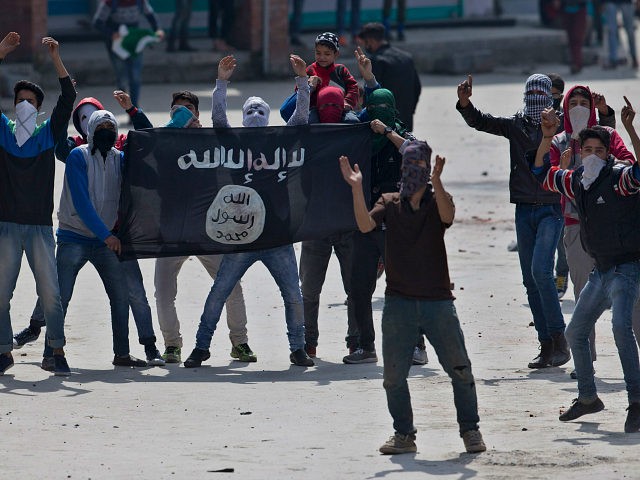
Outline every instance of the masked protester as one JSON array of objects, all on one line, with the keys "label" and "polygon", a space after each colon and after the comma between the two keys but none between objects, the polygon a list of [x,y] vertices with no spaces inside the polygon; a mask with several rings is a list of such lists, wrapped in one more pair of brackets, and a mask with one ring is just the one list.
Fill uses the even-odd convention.
[{"label": "masked protester", "polygon": [[[63,188],[58,213],[59,227],[57,232],[58,244],[56,260],[59,267],[58,278],[62,295],[62,305],[65,313],[70,301],[78,272],[88,262],[94,265],[99,274],[110,302],[113,337],[114,366],[146,366],[148,362],[130,356],[128,330],[129,298],[123,270],[117,255],[121,250],[120,240],[112,233],[117,221],[124,157],[114,146],[118,133],[117,122],[112,113],[105,110],[97,110],[91,114],[87,127],[87,144],[74,148],[67,158]],[[43,369],[50,353],[45,349]]]},{"label": "masked protester", "polygon": [[[292,244],[269,249],[224,255],[215,281],[207,298],[196,336],[196,346],[183,364],[188,368],[197,367],[210,357],[209,347],[226,299],[247,270],[254,262],[261,261],[269,270],[280,289],[284,304],[291,363],[300,366],[311,366],[315,364],[304,350],[305,338],[303,302],[300,290],[296,258]],[[230,55],[220,60],[218,67],[218,76],[212,96],[212,119],[214,128],[223,128],[230,127],[226,112],[226,97],[227,85],[236,66],[236,60]],[[308,123],[309,107],[309,86],[307,82],[306,63],[299,57],[291,54],[290,61],[295,73],[298,92],[295,111],[286,125],[301,125]],[[270,109],[268,103],[259,97],[250,97],[243,106],[243,126],[264,127],[268,125]]]},{"label": "masked protester", "polygon": [[[568,90],[564,98],[562,124],[564,131],[555,135],[552,139],[549,154],[550,165],[574,170],[584,165],[582,179],[586,189],[598,175],[600,160],[591,156],[582,156],[581,151],[580,132],[586,128],[595,127],[599,122],[609,133],[611,154],[620,161],[635,162],[635,157],[627,148],[623,140],[614,128],[615,120],[613,111],[602,96],[591,92],[588,86],[576,85]],[[576,205],[563,195],[561,202],[564,225],[563,242],[566,250],[569,273],[574,289],[574,297],[577,301],[594,267],[594,260],[584,249],[580,236],[580,221]],[[590,335],[592,359],[596,361],[595,330]],[[575,378],[575,370],[570,373]]]},{"label": "masked protester", "polygon": [[[154,281],[158,320],[162,332],[165,345],[165,351],[162,357],[169,363],[180,363],[182,359],[181,350],[183,346],[183,340],[180,329],[180,323],[175,303],[178,293],[178,276],[184,263],[191,257],[187,256],[173,256],[156,259]],[[225,304],[229,334],[229,339],[232,345],[230,356],[240,362],[257,362],[257,356],[252,350],[248,343],[247,321],[246,308],[241,283],[237,282],[233,288]],[[186,90],[173,93],[170,114],[170,121],[164,126],[168,128],[202,128],[199,119],[199,97],[192,92]],[[205,269],[214,282],[217,277],[223,255],[195,255],[197,259]]]}]

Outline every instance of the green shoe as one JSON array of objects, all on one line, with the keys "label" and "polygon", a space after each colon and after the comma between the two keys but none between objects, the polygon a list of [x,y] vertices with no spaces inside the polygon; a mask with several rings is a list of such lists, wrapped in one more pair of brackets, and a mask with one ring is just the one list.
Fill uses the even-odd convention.
[{"label": "green shoe", "polygon": [[232,358],[236,359],[242,362],[257,362],[257,356],[253,353],[251,349],[247,343],[237,345],[233,346],[230,354]]},{"label": "green shoe", "polygon": [[181,347],[176,347],[170,346],[166,348],[164,353],[162,356],[166,363],[181,363]]}]

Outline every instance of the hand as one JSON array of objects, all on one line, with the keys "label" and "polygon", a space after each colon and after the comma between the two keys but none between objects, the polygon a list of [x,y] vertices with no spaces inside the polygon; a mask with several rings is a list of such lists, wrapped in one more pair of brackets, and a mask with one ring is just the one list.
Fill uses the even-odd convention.
[{"label": "hand", "polygon": [[320,77],[314,75],[309,77],[308,82],[312,90],[315,89],[322,84],[322,81]]},{"label": "hand", "polygon": [[380,134],[384,134],[384,131],[387,126],[381,121],[376,119],[370,122],[370,127],[374,133]]},{"label": "hand", "polygon": [[563,151],[560,157],[559,167],[564,170],[569,169],[570,166],[572,161],[572,148],[568,148],[564,151]]},{"label": "hand", "polygon": [[237,63],[235,58],[231,55],[222,58],[218,65],[218,79],[228,81],[231,77],[236,67]]},{"label": "hand", "polygon": [[608,112],[608,107],[604,95],[598,94],[600,93],[593,92],[592,97],[594,101],[594,105],[597,110],[602,114],[607,114]]},{"label": "hand", "polygon": [[550,107],[544,110],[541,114],[541,124],[543,136],[548,137],[552,137],[556,134],[558,126],[560,125],[560,121],[554,108]]},{"label": "hand", "polygon": [[626,104],[622,109],[621,114],[621,119],[625,129],[629,130],[632,126],[635,115],[635,112],[627,97],[623,96],[624,100]]},{"label": "hand", "polygon": [[0,43],[0,59],[4,58],[8,54],[17,48],[20,44],[20,35],[15,32],[9,32]]},{"label": "hand", "polygon": [[159,39],[161,41],[165,38],[165,34],[164,30],[160,29],[159,29],[157,30],[156,30],[155,34]]},{"label": "hand", "polygon": [[440,182],[440,178],[446,161],[446,157],[441,157],[437,154],[435,160],[435,165],[432,170],[431,174],[431,178],[432,184],[435,180],[435,182]]},{"label": "hand", "polygon": [[60,57],[59,50],[59,43],[54,38],[50,37],[44,37],[42,40],[42,45],[44,45],[48,47],[48,52],[52,59],[55,59]]},{"label": "hand", "polygon": [[363,53],[361,47],[357,47],[354,53],[361,76],[367,81],[371,80],[373,77],[371,60]]},{"label": "hand", "polygon": [[362,174],[360,171],[359,166],[355,163],[353,170],[350,164],[348,157],[344,156],[339,157],[340,168],[344,179],[352,188],[362,184]]},{"label": "hand", "polygon": [[125,92],[121,90],[117,90],[113,92],[113,95],[116,100],[119,104],[124,110],[128,110],[133,107],[133,105],[130,96]]},{"label": "hand", "polygon": [[121,244],[120,240],[116,237],[112,235],[111,235],[105,239],[104,242],[110,250],[114,251],[116,254],[120,255],[121,251]]},{"label": "hand", "polygon": [[299,77],[308,77],[306,70],[307,66],[305,61],[301,57],[297,55],[291,54],[290,57],[290,62],[293,70],[295,74]]},{"label": "hand", "polygon": [[461,107],[465,108],[470,102],[470,98],[472,95],[472,76],[468,74],[468,79],[458,85],[457,90],[458,99]]}]

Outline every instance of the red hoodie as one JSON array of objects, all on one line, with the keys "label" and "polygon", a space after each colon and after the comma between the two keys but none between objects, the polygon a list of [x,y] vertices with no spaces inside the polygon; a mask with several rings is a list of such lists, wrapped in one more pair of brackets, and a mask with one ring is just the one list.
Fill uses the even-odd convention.
[{"label": "red hoodie", "polygon": [[[569,109],[569,99],[574,89],[579,88],[586,90],[592,96],[589,86],[576,85],[568,90],[563,100],[564,124],[564,131],[554,136],[549,153],[551,166],[558,166],[560,163],[560,159],[562,152],[569,148],[572,148],[572,157],[568,169],[575,169],[582,165],[580,153],[581,149],[579,139],[572,139],[573,127],[570,120]],[[625,160],[635,164],[636,160],[634,156],[627,148],[619,134],[612,127],[602,126],[610,132],[610,142],[609,153],[619,160]],[[566,198],[562,195],[561,203],[566,225],[578,224],[579,222],[576,210]],[[590,115],[587,123],[587,127],[592,127],[598,124],[596,116],[596,110],[593,95],[591,99]]]},{"label": "red hoodie", "polygon": [[[82,105],[89,104],[94,105],[99,110],[103,110],[104,108],[100,101],[93,97],[86,97],[79,102],[73,111],[72,116],[72,120],[77,132],[82,134],[70,137],[78,147],[87,143],[86,133],[82,132],[81,128],[81,124],[79,116],[79,109]],[[121,133],[116,140],[114,147],[121,151],[127,138],[127,135]]]}]

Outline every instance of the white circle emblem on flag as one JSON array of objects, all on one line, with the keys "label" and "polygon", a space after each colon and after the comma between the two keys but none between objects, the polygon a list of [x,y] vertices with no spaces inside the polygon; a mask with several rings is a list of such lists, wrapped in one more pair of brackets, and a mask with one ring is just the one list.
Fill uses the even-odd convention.
[{"label": "white circle emblem on flag", "polygon": [[264,204],[259,194],[252,188],[236,185],[226,185],[220,189],[207,212],[206,223],[206,233],[210,238],[219,243],[234,245],[252,243],[263,233],[266,211]]}]

